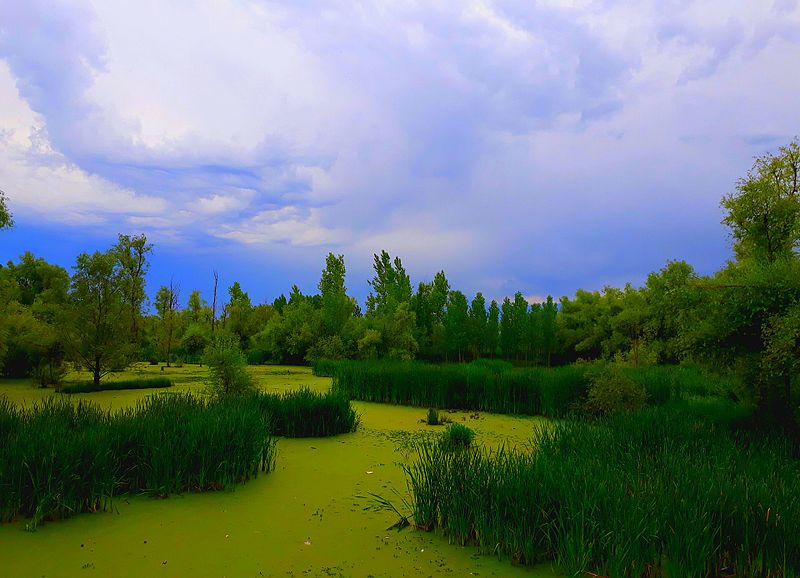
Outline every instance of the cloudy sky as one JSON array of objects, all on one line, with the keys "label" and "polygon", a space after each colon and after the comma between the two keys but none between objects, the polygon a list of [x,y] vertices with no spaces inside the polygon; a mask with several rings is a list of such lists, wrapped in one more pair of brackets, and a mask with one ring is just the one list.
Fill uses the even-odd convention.
[{"label": "cloudy sky", "polygon": [[294,283],[313,291],[327,251],[346,254],[351,292],[363,299],[373,253],[384,248],[401,256],[415,283],[444,268],[455,287],[499,298],[519,290],[531,296],[572,294],[576,289],[638,283],[669,259],[685,258],[703,273],[718,269],[730,255],[718,201],[752,165],[752,157],[777,148],[800,133],[800,8],[795,0],[597,0],[246,1],[0,0],[0,188],[6,192],[18,225],[0,234],[0,260],[14,259],[26,249],[69,268],[78,252],[107,248],[119,233],[145,233],[155,243],[150,290],[174,277],[187,295],[191,288],[209,289],[214,268],[225,285],[239,279],[255,301],[270,300]]}]

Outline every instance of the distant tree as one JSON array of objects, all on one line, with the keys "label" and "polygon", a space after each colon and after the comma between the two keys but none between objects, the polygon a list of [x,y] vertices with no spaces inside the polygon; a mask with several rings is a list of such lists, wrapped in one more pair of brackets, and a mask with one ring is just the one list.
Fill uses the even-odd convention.
[{"label": "distant tree", "polygon": [[91,255],[84,253],[78,256],[72,277],[69,296],[68,321],[66,325],[68,350],[76,364],[92,373],[94,384],[98,385],[102,377],[111,371],[124,368],[130,361],[133,353],[129,336],[129,310],[124,299],[124,285],[118,256],[113,250],[105,253],[97,252]]},{"label": "distant tree", "polygon": [[448,353],[460,362],[464,361],[464,354],[469,342],[469,317],[467,300],[465,296],[462,292],[456,290],[450,292],[448,299],[445,317],[445,330]]},{"label": "distant tree", "polygon": [[6,194],[0,189],[0,230],[10,228],[14,225],[13,217],[9,209]]},{"label": "distant tree", "polygon": [[494,358],[498,353],[499,344],[500,324],[499,320],[500,314],[500,309],[496,301],[492,300],[490,304],[487,317],[486,334],[484,341],[485,346],[484,355]]},{"label": "distant tree", "polygon": [[557,336],[557,324],[558,308],[553,299],[552,296],[548,296],[541,309],[541,327],[540,331],[541,337],[541,345],[542,355],[547,366],[550,367],[552,355],[556,352],[559,347]]},{"label": "distant tree", "polygon": [[201,323],[194,323],[190,322],[183,334],[180,341],[181,347],[184,351],[191,362],[196,362],[200,360],[205,349],[211,342],[211,335],[209,326]]},{"label": "distant tree", "polygon": [[516,343],[515,323],[514,316],[515,312],[512,301],[507,297],[502,301],[501,311],[499,344],[503,357],[507,359],[512,359],[516,351],[517,341]]},{"label": "distant tree", "polygon": [[513,332],[513,342],[514,356],[518,359],[523,358],[527,359],[530,352],[529,329],[529,321],[528,317],[529,305],[521,292],[516,292],[514,297],[513,306],[512,328]]},{"label": "distant tree", "polygon": [[468,314],[469,318],[469,347],[472,353],[472,358],[477,358],[484,354],[486,337],[488,318],[485,299],[482,293],[478,292],[475,296],[470,305]]},{"label": "distant tree", "polygon": [[372,291],[367,298],[367,309],[369,313],[384,314],[382,313],[392,314],[400,303],[411,301],[412,292],[410,279],[403,266],[399,256],[392,260],[389,254],[384,250],[380,255],[374,254],[374,265],[375,277],[369,281]]},{"label": "distant tree", "polygon": [[190,294],[186,310],[189,323],[200,323],[204,321],[207,322],[210,320],[206,317],[208,309],[208,304],[202,299],[200,290],[193,290]]},{"label": "distant tree", "polygon": [[346,270],[343,255],[336,255],[329,253],[326,258],[326,265],[322,272],[318,286],[322,302],[322,327],[326,336],[339,335],[350,317],[354,314],[355,308],[353,300],[347,296],[345,282]]},{"label": "distant tree", "polygon": [[177,331],[178,318],[179,288],[171,281],[169,286],[162,286],[158,291],[155,297],[155,304],[156,310],[160,319],[160,327],[161,341],[164,350],[167,367],[170,367],[171,363],[172,353]]},{"label": "distant tree", "polygon": [[130,331],[130,342],[138,346],[139,336],[139,327],[142,314],[142,310],[146,297],[145,287],[146,275],[149,267],[147,256],[153,251],[153,245],[148,243],[145,235],[128,236],[120,234],[117,243],[112,249],[119,262],[119,277],[121,285],[122,298],[128,309],[128,319]]}]

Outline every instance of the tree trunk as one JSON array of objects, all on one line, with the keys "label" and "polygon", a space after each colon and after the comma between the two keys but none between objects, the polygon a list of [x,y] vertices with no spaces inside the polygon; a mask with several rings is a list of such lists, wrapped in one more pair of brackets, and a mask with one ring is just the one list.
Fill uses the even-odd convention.
[{"label": "tree trunk", "polygon": [[95,387],[99,387],[101,375],[101,360],[100,356],[95,355],[95,362],[93,370],[93,382]]}]

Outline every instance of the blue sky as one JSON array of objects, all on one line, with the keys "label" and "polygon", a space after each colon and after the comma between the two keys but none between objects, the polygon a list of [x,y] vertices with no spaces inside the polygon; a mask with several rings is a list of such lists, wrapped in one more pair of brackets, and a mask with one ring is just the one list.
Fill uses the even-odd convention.
[{"label": "blue sky", "polygon": [[0,0],[0,188],[7,193],[18,225],[0,235],[0,260],[14,259],[26,249],[69,268],[78,252],[108,248],[118,233],[146,233],[155,244],[149,291],[174,277],[186,295],[194,287],[209,292],[215,268],[225,286],[238,279],[256,302],[269,300],[295,283],[312,292],[327,252],[345,253],[351,292],[364,299],[373,253],[385,249],[401,256],[415,283],[443,268],[455,287],[499,299],[518,290],[532,298],[641,281],[669,259],[684,258],[705,274],[718,269],[731,254],[718,203],[759,156],[800,134],[800,6],[789,0],[629,1],[548,0],[530,1],[256,2]]}]

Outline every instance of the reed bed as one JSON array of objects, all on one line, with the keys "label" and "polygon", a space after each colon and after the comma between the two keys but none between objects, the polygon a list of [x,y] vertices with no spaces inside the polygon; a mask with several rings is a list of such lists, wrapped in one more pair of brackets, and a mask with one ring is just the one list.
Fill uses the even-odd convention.
[{"label": "reed bed", "polygon": [[544,368],[512,369],[505,364],[483,363],[436,365],[419,362],[392,362],[388,361],[360,362],[345,361],[336,363],[331,370],[333,377],[332,390],[353,399],[376,402],[428,407],[434,407],[532,415],[563,416],[585,396],[588,384],[583,369],[575,365],[549,369]]},{"label": "reed bed", "polygon": [[299,390],[280,394],[255,394],[254,399],[265,418],[271,423],[273,434],[288,437],[323,437],[355,431],[361,419],[348,399],[340,394],[332,392],[318,393],[305,388]]},{"label": "reed bed", "polygon": [[444,443],[420,443],[417,460],[405,468],[413,498],[414,520],[419,528],[442,530],[455,543],[477,545],[484,553],[503,553],[519,563],[553,562],[572,575],[701,577],[722,576],[798,576],[800,570],[800,465],[785,440],[732,430],[731,423],[740,411],[732,404],[721,401],[652,407],[634,414],[623,414],[592,422],[571,419],[535,430],[532,451],[451,451]]},{"label": "reed bed", "polygon": [[63,386],[58,391],[65,394],[86,393],[111,390],[115,390],[169,388],[173,385],[172,381],[168,378],[151,378],[149,379],[119,380],[117,381],[104,381],[96,384],[92,381],[78,382]]},{"label": "reed bed", "polygon": [[217,490],[234,486],[273,468],[276,451],[276,435],[297,436],[320,436],[352,431],[357,427],[358,417],[347,400],[335,394],[317,394],[306,390],[282,395],[259,393],[216,400],[187,394],[163,393],[146,397],[131,408],[114,412],[82,400],[74,404],[66,397],[49,397],[28,407],[17,406],[4,397],[0,397],[0,522],[6,522],[21,517],[31,517],[30,526],[34,527],[43,520],[62,518],[78,513],[106,509],[114,497],[127,492],[161,496],[187,491]]}]

